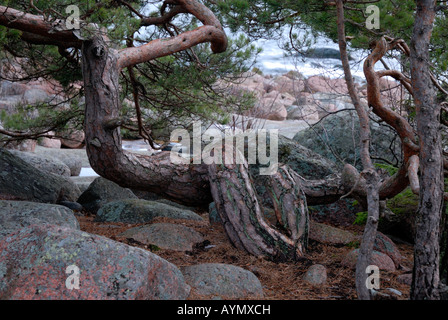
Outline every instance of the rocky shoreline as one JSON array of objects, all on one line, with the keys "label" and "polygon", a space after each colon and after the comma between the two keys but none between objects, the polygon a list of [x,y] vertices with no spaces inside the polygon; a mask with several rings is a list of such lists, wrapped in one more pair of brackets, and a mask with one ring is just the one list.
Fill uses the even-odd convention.
[{"label": "rocky shoreline", "polygon": [[[220,247],[230,245],[212,207],[209,212],[199,208],[186,207],[153,194],[123,188],[101,177],[85,177],[61,175],[53,170],[53,166],[44,166],[28,156],[21,158],[19,150],[11,153],[3,149],[0,154],[0,252],[0,299],[223,299],[259,299],[269,297],[273,294],[259,278],[261,270],[249,265],[245,267],[222,259],[200,261],[201,254],[219,254]],[[352,246],[360,241],[359,233],[329,225],[311,220],[310,241],[316,245],[343,249],[337,267],[349,275],[353,272],[357,252]],[[375,263],[385,272],[394,273],[394,279],[410,273],[410,259],[404,257],[394,242],[380,233],[375,246]],[[306,268],[294,282],[314,288],[326,288],[334,279],[335,265],[321,264],[317,261]],[[70,289],[65,284],[70,275],[65,269],[70,266],[76,266],[81,272],[79,289]],[[176,264],[177,254],[189,255],[192,251],[198,262],[190,261],[187,268],[184,263]],[[315,168],[310,175],[322,172],[330,163],[312,163]],[[408,283],[393,286],[404,292],[405,298]],[[221,230],[221,239],[210,234],[209,230]],[[384,294],[395,300],[403,297],[389,292]],[[345,215],[355,216],[356,208],[352,206]],[[265,219],[270,220],[272,214],[267,210]],[[302,161],[315,161],[315,155]],[[316,248],[309,248],[311,257]],[[61,153],[72,150],[59,149]],[[26,175],[28,180],[19,178]],[[335,211],[329,215],[341,213]]]},{"label": "rocky shoreline", "polygon": [[[279,129],[279,133],[289,138],[293,138],[296,133],[307,128],[331,114],[345,109],[352,110],[355,108],[351,102],[344,78],[330,78],[317,75],[306,78],[297,72],[291,71],[282,75],[263,75],[256,72],[251,72],[241,75],[241,79],[235,83],[218,82],[215,87],[226,90],[229,94],[238,96],[246,92],[254,94],[256,98],[256,102],[253,108],[242,114],[234,116],[235,125],[239,127],[246,126],[249,122],[252,127],[271,129]],[[29,104],[54,102],[62,99],[58,94],[62,89],[56,84],[39,79],[26,83],[20,83],[4,80],[0,82],[0,112],[14,113],[18,104]],[[383,102],[393,109],[408,97],[396,81],[381,77],[380,86]],[[83,131],[75,130],[69,134],[65,134],[65,138],[39,138],[39,145],[55,149],[63,147],[74,149],[82,147],[84,136]],[[367,107],[366,92],[366,83],[354,83],[363,104]],[[34,151],[36,142],[27,140],[14,148],[23,151]]]},{"label": "rocky shoreline", "polygon": [[[16,145],[10,151],[0,148],[0,299],[190,299],[194,298],[215,299],[259,299],[273,296],[263,279],[263,272],[254,265],[239,266],[229,261],[201,261],[201,253],[218,252],[221,244],[205,230],[220,229],[220,223],[211,205],[209,210],[187,207],[147,192],[125,189],[106,179],[94,176],[80,176],[81,170],[90,168],[85,150],[82,146],[83,134],[78,132],[75,140],[81,143],[68,145],[62,140],[45,138]],[[297,73],[292,72],[276,77],[250,73],[243,82],[231,87],[234,93],[248,91],[257,94],[257,104],[247,113],[239,116],[246,124],[248,119],[254,119],[267,129],[279,129],[281,150],[291,150],[280,159],[309,179],[318,179],[338,171],[337,158],[332,159],[307,132],[312,124],[326,121],[333,113],[353,109],[344,81],[316,76],[305,79]],[[351,274],[357,252],[352,246],[359,241],[359,234],[313,220],[309,236],[314,246],[344,248],[336,263],[338,269]],[[0,85],[0,109],[12,111],[13,103],[20,101],[43,101],[51,96],[50,89],[37,83],[20,84],[4,81]],[[383,271],[394,273],[394,277],[405,276],[410,272],[409,260],[402,255],[399,248],[386,236],[379,234],[375,247],[375,262]],[[335,265],[322,265],[317,258],[294,281],[315,288],[326,288],[335,276]],[[400,89],[393,81],[384,81],[382,85],[383,93],[391,105],[402,99]],[[198,256],[197,263],[187,264],[171,262],[169,252],[186,255],[193,251]],[[69,265],[79,268],[79,289],[70,288],[68,280],[73,274],[66,272]],[[151,149],[137,141],[123,143],[132,152],[151,153]],[[335,211],[344,210],[344,214],[353,218],[359,209],[354,206],[337,205]],[[339,151],[345,161],[357,161],[348,157],[356,150],[356,143],[351,150]],[[338,136],[349,130],[337,123],[332,126],[340,131],[332,131],[331,136]],[[101,225],[108,230],[108,234],[87,232]],[[357,83],[357,88],[365,104],[365,86]],[[388,292],[384,294],[394,300],[406,297]],[[344,111],[349,119],[354,119],[353,115]],[[338,140],[337,145],[348,144]],[[271,215],[267,209],[266,220]],[[344,298],[352,298],[349,293]]]}]

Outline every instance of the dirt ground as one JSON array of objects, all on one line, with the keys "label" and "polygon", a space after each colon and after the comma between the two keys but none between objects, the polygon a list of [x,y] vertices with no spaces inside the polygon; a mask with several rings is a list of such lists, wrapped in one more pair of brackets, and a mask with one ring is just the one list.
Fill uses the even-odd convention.
[{"label": "dirt ground", "polygon": [[[341,262],[345,255],[354,248],[347,246],[332,246],[310,241],[306,255],[300,262],[276,263],[255,257],[235,248],[229,241],[222,226],[218,224],[209,225],[207,213],[198,213],[205,219],[201,222],[184,220],[172,220],[165,218],[154,219],[151,223],[168,222],[182,224],[194,229],[203,235],[205,241],[190,252],[181,252],[159,249],[153,252],[163,258],[179,267],[204,263],[224,263],[239,266],[253,272],[263,285],[265,300],[351,300],[356,299],[355,278],[355,271],[341,266]],[[151,251],[152,248],[130,239],[120,238],[118,235],[126,230],[143,224],[135,225],[135,224],[94,222],[94,216],[77,216],[82,230],[94,234],[100,235],[134,246]],[[404,243],[396,243],[403,257],[403,269],[392,272],[380,271],[380,288],[393,288],[400,291],[403,295],[397,300],[405,300],[409,299],[410,286],[397,282],[397,275],[412,272],[413,250],[411,245]],[[323,264],[327,269],[327,283],[320,286],[312,286],[301,279],[309,267],[314,264]],[[359,226],[349,225],[342,228],[361,234],[363,228]],[[208,299],[208,297],[200,296],[192,290],[189,299],[193,300]]]}]

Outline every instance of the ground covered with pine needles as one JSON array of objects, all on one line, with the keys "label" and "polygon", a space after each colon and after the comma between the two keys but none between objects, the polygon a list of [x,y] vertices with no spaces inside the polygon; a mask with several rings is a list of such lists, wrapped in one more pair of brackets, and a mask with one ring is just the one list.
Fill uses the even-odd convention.
[{"label": "ground covered with pine needles", "polygon": [[[157,218],[150,223],[167,222],[181,224],[191,228],[202,234],[205,241],[197,246],[191,251],[181,252],[151,247],[133,240],[120,237],[119,234],[126,230],[140,225],[121,223],[94,222],[94,216],[88,215],[78,216],[82,231],[107,237],[126,244],[148,250],[156,254],[179,267],[205,263],[222,263],[235,265],[248,270],[255,274],[263,285],[264,299],[269,300],[351,300],[356,299],[355,276],[355,271],[342,266],[341,262],[347,253],[352,250],[353,246],[336,246],[310,241],[305,257],[299,261],[278,263],[255,257],[235,248],[229,241],[222,225],[208,223],[207,212],[199,213],[204,219],[202,222],[185,220],[171,220],[167,218]],[[403,257],[402,264],[405,268],[391,272],[381,271],[380,284],[381,288],[393,288],[400,291],[403,295],[397,299],[408,300],[410,287],[397,281],[397,276],[412,271],[413,251],[412,245],[405,243],[396,243]],[[327,283],[314,287],[302,279],[308,268],[314,264],[320,264],[325,266],[327,270]],[[349,225],[344,229],[361,234],[363,229],[361,226]],[[193,289],[190,295],[190,300],[209,299],[195,293]]]}]

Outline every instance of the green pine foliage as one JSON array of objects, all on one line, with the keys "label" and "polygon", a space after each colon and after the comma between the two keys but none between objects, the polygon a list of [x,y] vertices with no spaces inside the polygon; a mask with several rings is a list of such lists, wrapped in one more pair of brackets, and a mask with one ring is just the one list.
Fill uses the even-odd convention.
[{"label": "green pine foliage", "polygon": [[[225,27],[244,35],[230,40],[229,49],[224,53],[216,55],[210,52],[209,45],[204,44],[176,54],[136,66],[134,70],[138,83],[139,100],[144,116],[144,122],[154,133],[168,129],[172,125],[181,123],[188,126],[192,119],[198,120],[228,122],[232,113],[246,109],[253,105],[255,97],[248,95],[230,96],[216,90],[214,84],[222,80],[233,81],[241,74],[251,69],[260,50],[251,45],[251,40],[261,38],[279,39],[285,27],[291,30],[291,39],[285,39],[283,47],[293,53],[299,48],[312,46],[314,36],[325,35],[336,41],[337,37],[335,8],[325,1],[311,0],[216,0],[212,1],[204,0],[205,4],[216,14]],[[68,17],[71,13],[64,12],[68,5],[78,5],[83,22],[79,37],[90,38],[93,31],[92,24],[98,25],[111,41],[110,47],[116,49],[124,48],[130,44],[138,46],[156,39],[170,37],[178,31],[190,30],[201,24],[193,15],[180,15],[174,22],[179,30],[161,26],[141,27],[139,17],[120,1],[114,0],[99,1],[89,0],[78,2],[71,0],[35,0],[33,8],[28,0],[0,0],[0,5],[5,5],[34,14],[43,15],[49,20]],[[74,90],[74,84],[83,85],[80,63],[81,55],[79,50],[60,48],[54,46],[30,44],[21,40],[22,32],[0,26],[0,60],[17,62],[26,73],[26,79],[56,79],[63,87],[68,100],[82,96],[82,91]],[[413,25],[415,2],[411,0],[398,1],[380,0],[374,3],[380,10],[380,30],[369,30],[365,27],[367,3],[346,3],[346,34],[351,37],[351,47],[369,50],[372,42],[382,35],[403,39],[409,44]],[[432,39],[431,55],[434,75],[439,79],[447,76],[448,63],[446,10],[441,10],[437,16]],[[150,6],[146,0],[132,0],[125,2],[147,16],[158,16],[163,1],[153,1]],[[134,100],[128,70],[122,70],[122,99],[128,101]],[[124,104],[122,112],[130,118],[135,117],[135,110]],[[402,59],[404,71],[409,67],[406,59]],[[45,115],[55,121],[60,121],[49,112]],[[298,29],[307,29],[303,36],[298,36]],[[412,118],[412,104],[408,108]]]},{"label": "green pine foliage", "polygon": [[[293,43],[285,44],[284,48],[294,52],[296,48],[309,47],[312,42],[313,35],[325,35],[337,43],[337,28],[335,6],[327,5],[328,1],[314,0],[290,0],[286,1],[266,0],[220,0],[216,1],[206,1],[207,5],[220,13],[220,17],[232,31],[240,31],[254,39],[271,37],[277,40],[280,30],[285,28],[292,29],[291,38]],[[401,38],[410,44],[414,21],[415,1],[411,0],[396,1],[392,0],[381,0],[374,2],[370,1],[363,3],[345,3],[346,35],[351,38],[350,46],[355,49],[369,50],[373,41],[382,36],[387,36],[397,39]],[[432,58],[433,71],[438,78],[447,77],[448,61],[448,47],[447,8],[442,8],[438,11],[432,36],[430,53]],[[369,30],[366,26],[366,21],[369,15],[366,11],[368,5],[376,5],[380,11],[380,29]],[[312,30],[303,37],[298,37],[295,31],[299,29],[305,29]],[[404,60],[405,65],[402,67],[408,68]]]},{"label": "green pine foliage", "polygon": [[[248,37],[240,36],[234,39],[229,39],[229,47],[226,52],[219,54],[212,54],[209,44],[202,44],[188,50],[133,67],[138,84],[139,104],[142,110],[144,124],[153,132],[155,138],[167,138],[166,133],[179,123],[187,127],[192,120],[228,122],[231,114],[237,110],[245,110],[253,105],[254,97],[250,95],[243,95],[239,97],[217,90],[214,84],[220,81],[237,81],[241,74],[251,69],[260,50],[252,45]],[[9,5],[13,8],[37,15],[43,15],[49,20],[68,17],[72,12],[65,13],[68,5],[77,5],[83,22],[78,35],[83,38],[92,37],[94,30],[90,24],[98,25],[111,41],[110,47],[118,50],[129,45],[139,46],[156,39],[171,37],[176,32],[192,30],[201,24],[193,15],[181,15],[174,20],[177,30],[158,26],[141,27],[139,17],[120,1],[112,0],[101,1],[89,0],[78,2],[70,0],[46,0],[34,1],[34,9],[28,0],[0,0],[0,5]],[[25,74],[16,75],[27,80],[41,79],[58,81],[63,87],[67,101],[83,97],[83,91],[74,89],[82,83],[81,60],[81,52],[77,49],[27,43],[21,39],[21,32],[0,26],[0,57],[4,62],[17,64]],[[5,129],[20,130],[45,131],[49,127],[82,123],[82,100],[78,104],[68,103],[62,113],[57,104],[50,103],[33,106],[18,106],[17,114],[2,117]],[[135,119],[136,111],[131,105],[134,99],[128,70],[123,70],[121,80],[121,97],[124,102],[121,112],[129,119]],[[147,0],[125,2],[147,16],[159,16],[162,1],[158,1],[158,6],[149,6]]]}]

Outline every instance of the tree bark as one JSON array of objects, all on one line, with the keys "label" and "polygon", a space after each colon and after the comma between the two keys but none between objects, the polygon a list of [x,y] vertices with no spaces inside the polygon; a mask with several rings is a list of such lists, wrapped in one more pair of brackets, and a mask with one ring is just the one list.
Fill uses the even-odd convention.
[{"label": "tree bark", "polygon": [[264,257],[274,261],[293,261],[303,257],[308,239],[308,210],[305,197],[301,189],[297,174],[286,166],[280,166],[277,173],[266,178],[268,182],[266,186],[269,191],[275,210],[278,221],[278,226],[272,226],[264,219],[263,212],[249,173],[247,163],[245,160],[243,164],[214,164],[209,166],[209,176],[211,190],[218,214],[223,222],[226,232],[231,242],[238,248],[246,251],[255,256]]},{"label": "tree bark", "polygon": [[[445,201],[442,210],[442,215],[440,223],[440,228],[441,232],[440,239],[440,268],[439,266],[440,282],[446,284],[448,281],[448,216],[446,213],[447,205]],[[443,299],[442,294],[441,295],[441,299]]]},{"label": "tree bark", "polygon": [[371,300],[370,292],[366,285],[367,275],[366,270],[370,263],[377,230],[379,215],[379,176],[374,167],[370,157],[369,146],[370,148],[370,137],[369,116],[366,108],[362,105],[359,97],[355,89],[354,83],[350,68],[346,41],[344,14],[344,6],[342,0],[337,0],[336,4],[337,8],[338,37],[342,63],[346,82],[349,93],[358,115],[360,124],[360,152],[363,168],[362,176],[366,179],[366,188],[368,215],[359,252],[356,268],[356,284],[358,299],[363,300]]},{"label": "tree bark", "polygon": [[[382,101],[379,83],[380,78],[384,76],[393,76],[403,84],[405,88],[409,88],[409,83],[401,73],[397,71],[375,71],[374,66],[388,51],[393,49],[400,44],[403,40],[394,40],[388,43],[384,37],[378,40],[374,49],[364,62],[364,72],[367,82],[367,95],[368,102],[374,113],[388,124],[395,129],[402,143],[403,153],[403,163],[396,174],[383,182],[380,188],[380,199],[390,198],[402,191],[409,185],[409,176],[415,177],[415,166],[409,166],[409,162],[411,158],[419,153],[419,148],[413,128],[405,118],[395,111],[385,106]],[[411,89],[409,94],[413,95],[413,89]],[[414,184],[414,187],[418,188],[418,186]]]},{"label": "tree bark", "polygon": [[119,127],[121,103],[119,99],[119,74],[122,68],[184,50],[199,43],[212,42],[212,50],[216,53],[224,51],[227,45],[227,39],[219,22],[210,10],[197,1],[188,0],[179,0],[175,2],[194,15],[206,25],[172,38],[155,40],[143,46],[126,48],[118,51],[108,47],[107,40],[99,35],[83,42],[82,51],[82,63],[86,103],[85,118],[86,148],[90,163],[93,169],[100,175],[123,186],[155,192],[171,199],[195,206],[207,204],[212,201],[209,184],[207,167],[203,165],[183,164],[175,164],[171,162],[170,152],[162,152],[153,156],[148,156],[127,152],[122,149]]},{"label": "tree bark", "polygon": [[86,148],[90,163],[93,169],[100,175],[123,186],[151,191],[188,204],[195,205],[212,202],[209,190],[207,167],[203,165],[173,164],[170,158],[170,152],[162,152],[153,156],[140,155],[123,150],[121,144],[121,136],[118,127],[110,127],[106,125],[113,120],[118,119],[121,106],[119,98],[119,69],[117,65],[117,52],[109,48],[101,37],[97,37],[92,40],[85,41],[83,45],[83,72],[86,103],[85,118]]},{"label": "tree bark", "polygon": [[444,182],[443,177],[443,159],[440,129],[440,106],[435,102],[436,93],[430,76],[429,61],[429,47],[435,16],[435,0],[417,0],[417,4],[414,28],[410,49],[411,75],[416,109],[417,127],[420,149],[420,194],[416,228],[417,230],[415,238],[413,279],[411,289],[411,299],[416,300],[429,299],[427,300],[439,299],[439,227],[443,203]]}]

